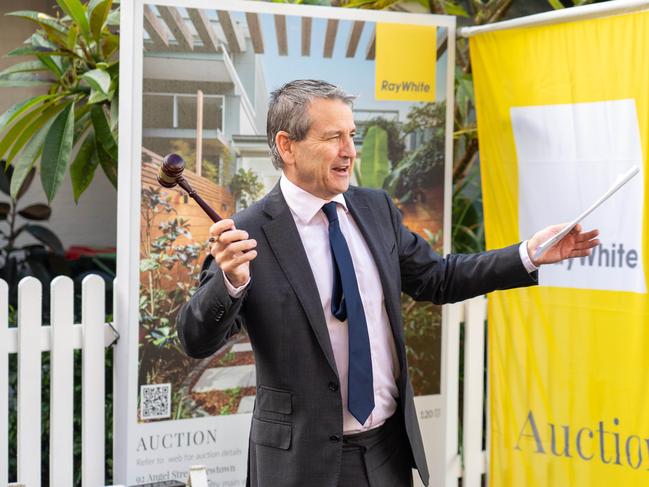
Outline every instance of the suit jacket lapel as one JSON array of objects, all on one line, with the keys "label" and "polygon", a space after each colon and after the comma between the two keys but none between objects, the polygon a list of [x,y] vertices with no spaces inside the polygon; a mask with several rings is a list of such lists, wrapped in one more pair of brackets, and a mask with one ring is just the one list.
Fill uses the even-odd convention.
[{"label": "suit jacket lapel", "polygon": [[264,210],[272,219],[262,226],[271,248],[300,302],[319,343],[333,371],[338,375],[328,330],[317,287],[303,246],[292,215],[277,184],[267,197]]},{"label": "suit jacket lapel", "polygon": [[400,299],[394,300],[395,295],[400,298],[401,291],[397,288],[393,273],[390,269],[389,258],[390,251],[380,230],[381,228],[370,206],[363,195],[352,189],[345,194],[345,198],[351,213],[371,252],[379,272],[384,294],[386,310],[395,342],[401,368],[405,368],[405,358],[403,354],[404,337],[401,322],[401,306]]}]

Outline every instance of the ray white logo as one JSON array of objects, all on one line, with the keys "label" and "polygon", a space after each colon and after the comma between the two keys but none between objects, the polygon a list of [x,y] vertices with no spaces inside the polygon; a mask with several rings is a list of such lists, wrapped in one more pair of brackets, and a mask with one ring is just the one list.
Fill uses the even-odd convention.
[{"label": "ray white logo", "polygon": [[591,256],[540,268],[539,285],[646,293],[646,282],[643,265],[642,244],[643,191],[644,172],[636,109],[634,99],[589,103],[519,107],[510,110],[517,154],[519,178],[518,194],[520,238],[528,238],[537,230],[553,223],[569,221],[588,207],[615,182],[618,175],[637,165],[642,169],[637,176],[581,223],[586,229],[597,228],[601,231],[601,245],[595,249]]}]

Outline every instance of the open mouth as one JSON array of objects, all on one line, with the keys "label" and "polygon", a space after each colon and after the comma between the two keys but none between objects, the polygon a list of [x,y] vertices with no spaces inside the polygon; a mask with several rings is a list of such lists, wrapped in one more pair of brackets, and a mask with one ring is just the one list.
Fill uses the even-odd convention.
[{"label": "open mouth", "polygon": [[348,174],[349,170],[349,166],[341,166],[339,167],[334,167],[333,170],[335,172],[338,174],[344,175]]}]

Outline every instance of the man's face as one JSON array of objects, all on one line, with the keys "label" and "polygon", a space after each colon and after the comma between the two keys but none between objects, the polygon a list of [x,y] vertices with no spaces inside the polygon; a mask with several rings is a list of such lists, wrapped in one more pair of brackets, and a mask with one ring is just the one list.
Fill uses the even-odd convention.
[{"label": "man's face", "polygon": [[292,142],[293,149],[291,158],[285,159],[284,173],[293,183],[312,194],[326,200],[346,191],[349,186],[356,154],[353,139],[356,130],[351,107],[342,101],[333,99],[315,99],[310,102],[307,110],[311,126],[304,140]]}]

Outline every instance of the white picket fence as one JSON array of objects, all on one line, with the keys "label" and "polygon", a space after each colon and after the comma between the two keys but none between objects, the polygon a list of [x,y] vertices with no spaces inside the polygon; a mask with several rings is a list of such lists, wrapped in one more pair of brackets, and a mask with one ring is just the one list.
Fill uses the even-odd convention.
[{"label": "white picket fence", "polygon": [[463,421],[462,440],[462,458],[458,455],[457,465],[461,465],[458,474],[462,479],[462,487],[482,487],[482,476],[486,471],[486,451],[482,448],[483,438],[483,414],[486,408],[484,397],[485,386],[484,381],[485,361],[485,323],[487,312],[487,299],[481,296],[450,306],[458,308],[452,314],[454,321],[450,326],[463,324],[464,330],[463,406],[462,415]]},{"label": "white picket fence", "polygon": [[[105,349],[118,337],[113,328],[105,322],[105,283],[99,276],[87,276],[82,283],[82,297],[81,324],[74,324],[74,296],[72,279],[61,276],[53,280],[50,288],[51,324],[43,326],[41,313],[42,285],[34,278],[23,278],[18,288],[17,328],[8,328],[8,285],[0,279],[0,486],[8,485],[8,388],[9,354],[18,354],[17,414],[18,423],[17,466],[17,480],[20,485],[39,487],[41,483],[41,465],[49,463],[50,486],[73,486],[73,450],[74,372],[73,351],[82,349],[82,486],[87,487],[105,486]],[[481,487],[486,455],[482,447],[482,419],[484,404],[484,323],[486,315],[486,299],[481,297],[451,306],[449,325],[455,334],[464,325],[464,384],[462,456],[455,455],[449,463],[448,487],[457,485],[457,478],[462,477],[462,487]],[[50,459],[41,459],[41,402],[48,399],[41,396],[42,352],[50,352]]]},{"label": "white picket fence", "polygon": [[[42,326],[42,285],[37,279],[29,277],[20,281],[18,288],[17,328],[8,328],[8,285],[0,279],[0,486],[8,485],[8,375],[10,354],[18,354],[17,407],[17,482],[29,487],[41,486],[41,464],[49,463],[50,486],[73,486],[73,448],[74,374],[73,351],[82,349],[82,486],[93,487],[105,485],[105,348],[117,337],[110,325],[105,323],[105,283],[99,276],[88,276],[82,282],[82,324],[74,324],[74,298],[73,281],[67,277],[59,276],[52,281],[50,290],[51,324]],[[41,416],[42,352],[50,351],[50,432],[49,459],[41,459]]]}]

